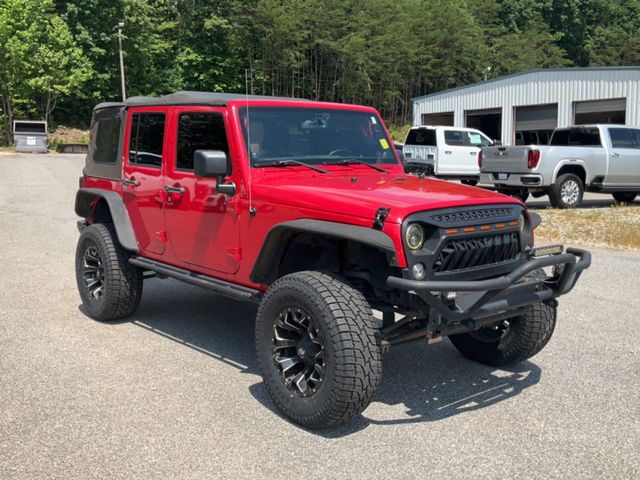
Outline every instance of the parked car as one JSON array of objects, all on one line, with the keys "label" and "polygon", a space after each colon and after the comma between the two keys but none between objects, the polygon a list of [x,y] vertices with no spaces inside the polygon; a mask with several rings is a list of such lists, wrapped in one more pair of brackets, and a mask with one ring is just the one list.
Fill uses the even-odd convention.
[{"label": "parked car", "polygon": [[[259,369],[272,400],[290,420],[309,428],[329,427],[348,420],[366,408],[381,381],[383,351],[416,338],[436,342],[447,336],[466,357],[492,366],[521,362],[539,352],[551,338],[556,320],[556,298],[570,291],[591,259],[585,250],[533,246],[533,231],[541,219],[516,200],[485,190],[405,174],[379,114],[374,108],[268,97],[190,92],[182,92],[158,98],[135,97],[123,103],[98,104],[93,113],[90,147],[74,208],[81,218],[75,265],[78,289],[86,312],[95,320],[110,321],[134,314],[141,299],[144,281],[153,276],[174,278],[236,299],[258,303],[255,338]],[[372,308],[382,312],[380,321],[373,317]],[[547,275],[542,267],[554,267]]]},{"label": "parked car", "polygon": [[410,128],[406,138],[403,149],[405,168],[408,172],[423,172],[428,175],[446,179],[459,179],[471,184],[476,184],[479,177],[479,155],[481,147],[493,145],[495,143],[478,130],[470,128],[461,128],[445,126],[420,126]]},{"label": "parked car", "polygon": [[640,191],[640,128],[608,124],[578,126],[556,129],[553,133],[548,146],[504,146],[483,148],[481,167],[481,183],[492,185],[502,193],[517,194],[524,198],[530,193],[537,197],[548,194],[552,205],[557,208],[573,208],[580,205],[585,191],[611,193],[617,202],[632,202]]}]

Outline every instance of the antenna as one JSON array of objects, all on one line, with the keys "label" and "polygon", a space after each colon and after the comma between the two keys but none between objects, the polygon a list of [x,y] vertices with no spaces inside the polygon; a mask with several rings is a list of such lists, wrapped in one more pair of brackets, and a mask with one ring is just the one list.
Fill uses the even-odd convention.
[{"label": "antenna", "polygon": [[245,83],[246,105],[246,115],[247,125],[246,129],[247,133],[247,151],[249,163],[248,168],[248,173],[247,182],[249,202],[249,212],[250,216],[256,216],[256,210],[252,203],[252,157],[251,146],[250,131],[249,100],[249,70],[245,68]]}]

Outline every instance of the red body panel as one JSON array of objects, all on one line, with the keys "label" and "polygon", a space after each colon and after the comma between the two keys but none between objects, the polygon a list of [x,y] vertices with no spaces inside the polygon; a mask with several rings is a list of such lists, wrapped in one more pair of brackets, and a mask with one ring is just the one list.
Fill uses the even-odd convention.
[{"label": "red body panel", "polygon": [[[459,206],[519,203],[513,198],[480,189],[437,180],[406,175],[399,160],[392,164],[382,165],[389,173],[377,172],[366,165],[328,166],[329,174],[320,174],[305,167],[267,168],[250,168],[238,116],[238,109],[247,106],[283,106],[367,111],[379,117],[375,109],[351,105],[277,100],[230,101],[226,107],[193,106],[129,108],[123,156],[123,177],[135,177],[142,185],[134,189],[139,198],[131,198],[132,192],[117,181],[86,177],[83,186],[117,191],[123,195],[138,240],[142,255],[184,268],[256,288],[265,288],[250,281],[250,274],[269,230],[279,223],[305,218],[371,227],[378,207],[390,208],[383,230],[394,241],[399,267],[407,266],[401,236],[401,221],[414,212]],[[175,167],[177,124],[178,113],[184,112],[213,111],[222,113],[225,121],[233,171],[226,181],[236,183],[237,194],[230,197],[215,192],[215,180],[196,178],[192,172],[179,171]],[[129,125],[132,113],[142,110],[167,113],[162,169],[154,169],[129,165],[128,158]],[[164,185],[184,187],[184,194],[176,195],[164,193]],[[250,205],[256,209],[256,215],[249,215]]]}]

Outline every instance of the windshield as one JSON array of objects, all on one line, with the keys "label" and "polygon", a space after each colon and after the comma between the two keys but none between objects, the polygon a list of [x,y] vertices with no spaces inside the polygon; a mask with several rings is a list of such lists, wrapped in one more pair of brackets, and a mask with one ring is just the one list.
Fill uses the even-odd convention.
[{"label": "windshield", "polygon": [[239,112],[247,151],[251,151],[251,165],[256,167],[273,165],[276,161],[296,160],[312,165],[321,165],[345,163],[345,160],[363,162],[370,164],[394,164],[398,162],[379,117],[368,112],[326,109],[279,107],[248,107],[243,107]]}]

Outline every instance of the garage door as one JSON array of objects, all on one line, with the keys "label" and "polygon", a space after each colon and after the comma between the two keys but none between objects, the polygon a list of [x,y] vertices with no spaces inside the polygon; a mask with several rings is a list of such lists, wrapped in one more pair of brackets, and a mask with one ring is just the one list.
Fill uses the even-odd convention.
[{"label": "garage door", "polygon": [[580,124],[605,123],[615,123],[624,124],[626,117],[626,99],[623,98],[619,99],[613,99],[593,101],[574,102],[574,124]]},{"label": "garage door", "polygon": [[557,127],[558,109],[558,104],[544,104],[546,105],[525,106],[515,107],[515,145],[543,145],[547,144],[553,130]]},{"label": "garage door", "polygon": [[455,125],[454,124],[454,112],[444,112],[442,113],[422,114],[421,121],[422,119],[422,125],[451,126]]},{"label": "garage door", "polygon": [[471,110],[465,111],[465,127],[474,128],[480,130],[492,139],[501,139],[502,128],[502,110],[499,108],[495,109]]}]

